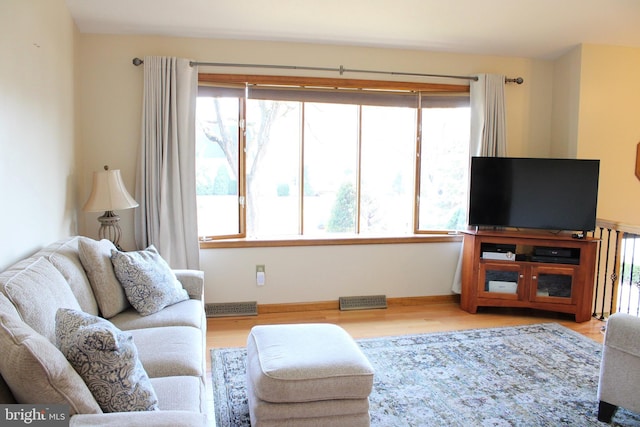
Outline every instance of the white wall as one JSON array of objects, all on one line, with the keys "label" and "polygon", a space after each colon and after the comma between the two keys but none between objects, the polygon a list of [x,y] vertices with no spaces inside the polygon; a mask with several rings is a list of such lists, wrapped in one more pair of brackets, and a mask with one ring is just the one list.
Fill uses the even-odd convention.
[{"label": "white wall", "polygon": [[553,97],[552,156],[600,159],[600,173],[597,217],[601,219],[633,226],[640,227],[640,181],[635,175],[636,152],[640,137],[638,122],[640,115],[640,82],[637,71],[640,67],[640,49],[634,48],[585,44],[572,49],[555,62]]},{"label": "white wall", "polygon": [[[130,191],[134,190],[135,166],[140,127],[143,68],[131,65],[132,58],[153,55],[179,56],[201,61],[298,65],[332,67],[343,65],[348,68],[467,75],[478,73],[500,73],[511,77],[522,76],[526,82],[522,85],[506,85],[506,96],[508,123],[509,156],[545,156],[549,153],[552,62],[515,58],[463,55],[417,51],[287,43],[172,38],[144,36],[84,35],[80,37],[79,49],[82,62],[79,67],[79,123],[83,152],[78,190],[80,200],[85,200],[89,193],[92,172],[106,164],[122,170],[123,178]],[[336,300],[339,296],[381,293],[391,297],[448,295],[461,243],[453,243],[233,249],[210,249],[201,251],[201,267],[206,273],[206,302],[257,301],[261,303],[276,303]],[[123,234],[122,244],[125,249],[133,248],[133,211],[121,211]],[[96,237],[97,229],[96,214],[81,213],[79,219],[80,233]],[[267,265],[267,285],[262,289],[255,285],[255,264]],[[207,69],[208,72],[265,73],[270,70]],[[335,73],[304,72],[318,77],[340,77]],[[373,78],[369,75],[348,74],[345,78]],[[399,76],[388,79],[403,80]]]},{"label": "white wall", "polygon": [[[257,301],[264,304],[279,303],[326,301],[336,300],[341,296],[372,295],[384,294],[391,298],[450,294],[452,282],[460,247],[459,242],[432,244],[400,244],[378,245],[293,247],[201,250],[201,263],[207,279],[209,292],[206,296],[207,302],[224,302]],[[256,285],[256,267],[259,263],[266,266],[266,284],[261,287]]]},{"label": "white wall", "polygon": [[596,45],[583,45],[581,51],[581,71],[580,84],[577,156],[583,158],[597,158],[601,160],[598,212],[600,218],[635,226],[640,226],[640,180],[635,176],[636,148],[640,141],[640,82],[638,70],[640,70],[640,48],[634,48]]},{"label": "white wall", "polygon": [[555,61],[554,70],[553,93],[553,103],[551,119],[552,133],[551,156],[562,158],[576,158],[577,154],[580,89],[581,61],[581,47],[576,47]]},{"label": "white wall", "polygon": [[76,32],[64,0],[1,0],[0,5],[0,55],[3,59],[0,71],[0,270],[54,240],[77,233],[76,210],[76,168],[74,124],[74,44]]}]

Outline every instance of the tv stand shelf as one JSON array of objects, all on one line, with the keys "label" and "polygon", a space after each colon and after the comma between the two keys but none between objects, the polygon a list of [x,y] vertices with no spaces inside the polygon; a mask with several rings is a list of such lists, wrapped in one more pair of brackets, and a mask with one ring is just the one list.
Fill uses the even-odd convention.
[{"label": "tv stand shelf", "polygon": [[590,237],[578,239],[566,234],[554,234],[541,232],[493,231],[466,231],[464,235],[462,273],[461,308],[470,313],[476,313],[479,306],[510,307],[522,307],[574,314],[577,323],[590,320],[594,285],[597,246],[598,240]]}]

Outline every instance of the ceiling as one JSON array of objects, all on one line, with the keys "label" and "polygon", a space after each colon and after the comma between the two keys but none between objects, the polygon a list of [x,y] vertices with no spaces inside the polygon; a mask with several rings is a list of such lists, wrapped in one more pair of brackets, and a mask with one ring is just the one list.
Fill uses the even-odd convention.
[{"label": "ceiling", "polygon": [[552,59],[581,43],[640,47],[640,0],[66,0],[71,14],[81,33],[130,34],[315,43],[421,50]]}]

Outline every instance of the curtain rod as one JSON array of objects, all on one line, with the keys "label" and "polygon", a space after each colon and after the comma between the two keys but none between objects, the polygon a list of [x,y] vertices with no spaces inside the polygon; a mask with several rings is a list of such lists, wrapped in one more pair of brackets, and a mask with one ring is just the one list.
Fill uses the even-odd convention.
[{"label": "curtain rod", "polygon": [[[330,71],[337,72],[341,75],[347,72],[393,75],[399,75],[419,77],[431,77],[455,79],[460,79],[474,81],[478,80],[478,76],[467,76],[447,75],[403,72],[368,70],[352,69],[348,69],[341,65],[338,68],[299,66],[277,65],[251,64],[217,63],[211,62],[201,62],[191,61],[189,65],[194,66],[232,67],[249,68],[263,68],[278,69],[299,70],[322,71]],[[505,78],[505,83],[513,83],[522,84],[524,81],[522,77]],[[138,66],[145,62],[141,59],[136,57],[132,61],[133,65]]]}]

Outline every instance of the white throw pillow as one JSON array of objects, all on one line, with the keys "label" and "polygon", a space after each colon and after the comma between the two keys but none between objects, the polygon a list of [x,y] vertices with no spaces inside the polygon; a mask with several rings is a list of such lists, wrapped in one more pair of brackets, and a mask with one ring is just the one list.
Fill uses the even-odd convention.
[{"label": "white throw pillow", "polygon": [[81,237],[78,243],[79,255],[81,263],[87,274],[102,316],[107,319],[112,317],[125,310],[130,306],[123,289],[120,283],[115,275],[111,261],[111,251],[116,249],[112,242],[106,239],[98,241],[89,238]]},{"label": "white throw pillow", "polygon": [[104,412],[122,412],[158,410],[158,400],[147,374],[138,357],[137,349],[130,333],[121,331],[107,320],[75,310],[61,309],[56,313],[56,337],[57,345],[70,363],[83,379],[96,400]]},{"label": "white throw pillow", "polygon": [[167,306],[189,299],[188,293],[182,286],[169,266],[159,254],[155,247],[151,245],[145,250],[129,252],[120,252],[112,249],[111,258],[116,276],[119,280],[131,305],[142,315],[148,315],[159,311]]}]

